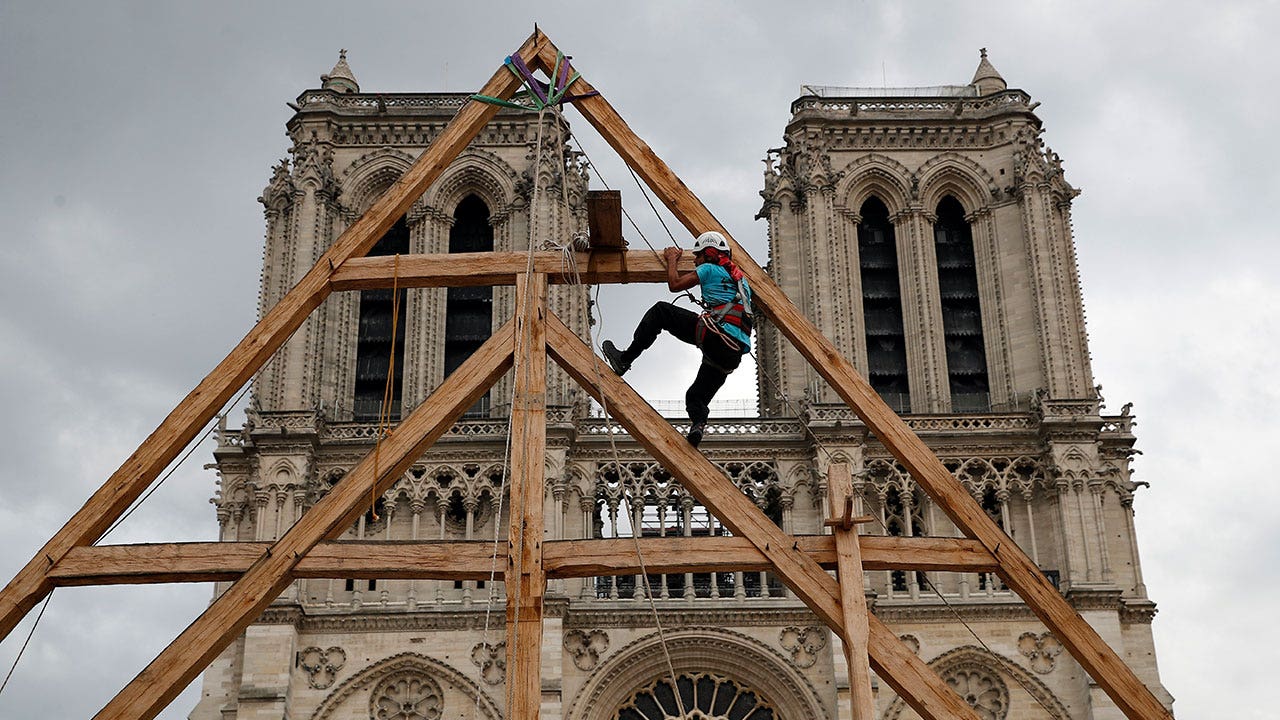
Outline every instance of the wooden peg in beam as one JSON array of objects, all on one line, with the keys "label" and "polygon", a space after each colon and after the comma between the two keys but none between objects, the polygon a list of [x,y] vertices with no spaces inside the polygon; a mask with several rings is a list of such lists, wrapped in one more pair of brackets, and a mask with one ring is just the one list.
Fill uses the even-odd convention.
[{"label": "wooden peg in beam", "polygon": [[831,527],[846,531],[852,530],[855,525],[872,522],[875,519],[869,515],[853,516],[854,508],[854,498],[852,494],[846,494],[843,506],[843,514],[839,516],[834,516],[828,519],[824,523],[824,527]]}]

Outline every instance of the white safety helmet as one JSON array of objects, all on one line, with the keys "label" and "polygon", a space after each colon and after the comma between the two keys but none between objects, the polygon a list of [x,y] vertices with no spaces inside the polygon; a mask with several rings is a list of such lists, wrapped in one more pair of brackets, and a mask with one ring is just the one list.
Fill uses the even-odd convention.
[{"label": "white safety helmet", "polygon": [[709,248],[713,248],[723,253],[728,254],[732,251],[724,235],[716,231],[707,231],[698,236],[693,246],[692,250],[695,254]]}]

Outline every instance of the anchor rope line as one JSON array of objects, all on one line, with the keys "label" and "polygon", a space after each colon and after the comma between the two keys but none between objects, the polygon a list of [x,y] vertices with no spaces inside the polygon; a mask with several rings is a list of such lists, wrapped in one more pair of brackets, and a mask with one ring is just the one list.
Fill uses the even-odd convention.
[{"label": "anchor rope line", "polygon": [[[679,713],[683,718],[687,713],[679,694],[677,677],[660,614],[657,607],[640,543],[640,529],[632,516],[632,536],[644,590],[677,702]],[[596,376],[596,386],[601,389],[601,405],[606,424],[606,434],[609,439],[615,472],[621,473],[622,464],[607,398],[603,391],[603,382],[598,351],[593,353],[593,370]],[[599,349],[599,329],[603,327],[605,320],[599,301],[600,286],[596,285],[594,291],[594,301],[589,304],[589,312],[594,316],[598,313],[601,322],[591,322],[590,338],[593,346]],[[597,165],[593,162],[574,133],[570,131],[568,135],[606,189],[611,189]],[[662,257],[649,241],[625,207],[621,207],[623,214],[655,256]],[[573,266],[574,285],[582,285],[575,259]],[[628,507],[635,508],[635,497],[628,491],[624,489]],[[564,119],[558,108],[552,108],[559,118]],[[561,124],[567,127],[567,122]]]},{"label": "anchor rope line", "polygon": [[[662,260],[662,255],[649,240],[643,231],[627,210],[624,204],[621,208],[624,217],[641,238],[649,249],[658,259]],[[591,168],[596,171],[596,176],[608,191],[612,189],[598,166],[591,159],[575,135],[570,132],[570,137]],[[673,236],[672,239],[673,245],[679,247]],[[657,213],[656,206],[653,212]]]},{"label": "anchor rope line", "polygon": [[374,452],[374,468],[370,491],[370,512],[373,520],[376,522],[380,519],[376,509],[376,489],[380,473],[380,449],[384,439],[391,429],[391,417],[392,413],[396,359],[396,347],[400,306],[400,295],[398,284],[400,261],[400,253],[394,256],[393,269],[392,310],[391,339],[387,374],[382,401],[379,411]]}]

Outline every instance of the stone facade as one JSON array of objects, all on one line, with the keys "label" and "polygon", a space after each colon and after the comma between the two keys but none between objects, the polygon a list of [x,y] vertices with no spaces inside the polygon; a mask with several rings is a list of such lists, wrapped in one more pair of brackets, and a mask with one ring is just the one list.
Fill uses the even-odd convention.
[{"label": "stone facade", "polygon": [[[1073,189],[1040,139],[1041,125],[1028,94],[1008,88],[984,55],[971,85],[898,91],[810,88],[794,105],[783,148],[769,153],[762,197],[770,234],[770,273],[857,366],[876,377],[882,338],[871,325],[900,317],[900,387],[882,392],[902,404],[907,422],[1157,694],[1172,703],[1159,681],[1150,629],[1155,610],[1143,585],[1133,523],[1133,416],[1105,415],[1089,364],[1070,222]],[[659,635],[640,577],[551,580],[547,592],[542,661],[542,716],[572,720],[674,717],[668,654],[686,701],[708,718],[831,718],[847,715],[847,675],[837,639],[769,573],[653,576],[649,581],[664,631]],[[500,581],[298,580],[208,669],[193,720],[501,718],[505,678]],[[217,515],[224,541],[275,539],[371,449],[377,428],[352,410],[360,295],[346,292],[329,299],[259,375],[247,426],[219,432]],[[849,461],[873,533],[954,536],[958,531],[771,326],[760,332],[760,417],[714,419],[703,446],[707,456],[787,533],[822,533],[827,464]],[[317,89],[301,94],[289,126],[294,161],[278,165],[262,198],[268,218],[261,307],[272,304],[439,132],[465,96],[437,94],[363,95],[344,58]],[[994,577],[953,573],[867,572],[864,585],[873,611],[971,703],[982,718],[1106,720],[1123,717],[1031,612]],[[592,415],[570,381],[558,374],[549,386],[545,513],[549,539],[672,534],[722,534],[723,528],[614,424]],[[503,111],[406,216],[411,252],[445,252],[459,202],[474,194],[489,208],[495,249],[526,249],[530,237],[567,239],[582,230],[586,170],[552,119]],[[503,469],[507,431],[504,405],[496,402],[460,422],[407,472],[344,537],[388,539],[486,539],[504,532]],[[416,406],[444,377],[445,290],[414,290],[405,313],[403,408]],[[896,255],[898,310],[869,321],[877,265],[861,255],[871,198],[886,210]],[[590,309],[583,289],[566,286],[552,301],[585,337]],[[876,683],[880,718],[914,718],[885,683]],[[972,244],[972,262],[953,262],[942,248],[952,227]],[[973,361],[955,348],[980,347],[982,361],[967,375],[950,366]],[[494,295],[493,322],[510,316],[510,293]],[[974,292],[949,305],[948,288],[964,285]],[[968,314],[974,327],[959,332],[952,319]],[[958,286],[952,264],[974,275]],[[963,226],[947,218],[955,206],[963,208]],[[491,397],[510,395],[504,382]]]}]

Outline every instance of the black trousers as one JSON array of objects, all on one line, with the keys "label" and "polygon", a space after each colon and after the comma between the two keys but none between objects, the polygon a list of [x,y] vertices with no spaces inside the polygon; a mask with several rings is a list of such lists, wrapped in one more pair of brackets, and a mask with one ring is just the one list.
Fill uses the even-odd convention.
[{"label": "black trousers", "polygon": [[[695,424],[705,422],[709,415],[709,403],[723,385],[729,373],[740,365],[742,354],[738,348],[728,346],[719,335],[713,332],[706,332],[701,350],[703,359],[693,383],[688,389],[685,397],[687,410],[690,420]],[[623,351],[623,359],[631,363],[645,350],[653,345],[661,331],[666,331],[681,341],[696,346],[696,329],[699,318],[698,314],[667,302],[657,302],[648,310],[635,330],[631,345]]]}]

